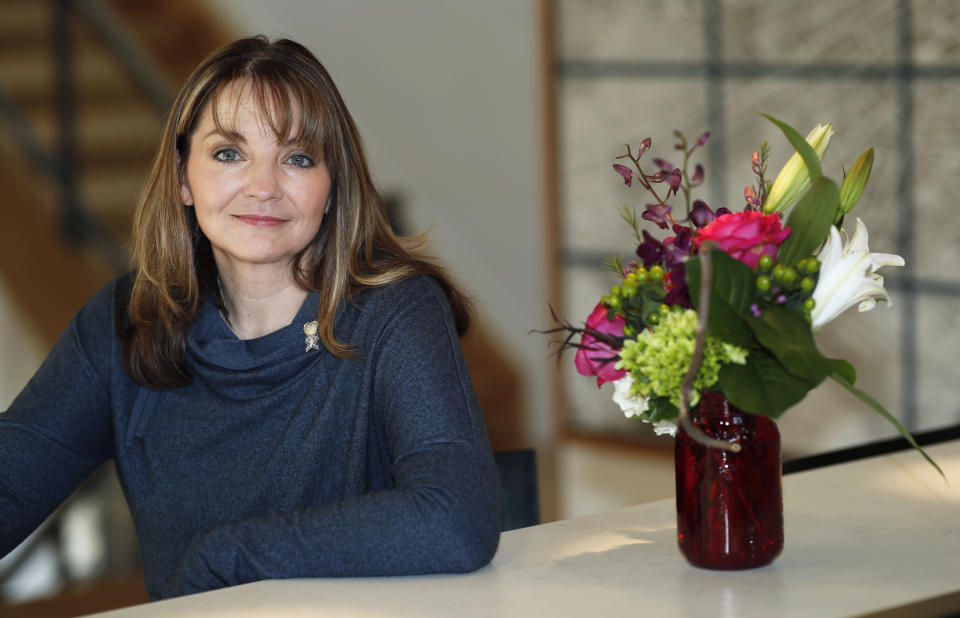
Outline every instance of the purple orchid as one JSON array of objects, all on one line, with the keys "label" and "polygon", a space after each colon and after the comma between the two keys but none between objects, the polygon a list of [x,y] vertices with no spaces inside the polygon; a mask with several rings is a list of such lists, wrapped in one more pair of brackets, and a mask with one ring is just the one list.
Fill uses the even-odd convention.
[{"label": "purple orchid", "polygon": [[627,167],[623,165],[619,164],[613,164],[614,170],[624,178],[624,182],[628,187],[632,187],[633,174],[631,170]]},{"label": "purple orchid", "polygon": [[691,186],[698,186],[703,183],[705,172],[703,166],[700,164],[696,164],[694,173],[692,177],[690,177],[690,182]]},{"label": "purple orchid", "polygon": [[669,229],[668,216],[670,215],[672,208],[670,205],[653,203],[655,204],[647,204],[646,208],[642,214],[642,218],[655,223],[662,229]]},{"label": "purple orchid", "polygon": [[669,272],[668,279],[668,291],[663,303],[669,305],[679,305],[685,308],[692,309],[693,307],[690,301],[688,291],[685,280],[685,265],[681,263],[672,268]]},{"label": "purple orchid", "polygon": [[673,228],[675,236],[665,238],[662,243],[662,247],[664,254],[664,263],[667,268],[673,268],[683,263],[689,259],[692,243],[692,230],[688,227],[675,224]]},{"label": "purple orchid", "polygon": [[717,215],[703,200],[695,200],[689,215],[688,220],[692,222],[696,228],[703,228],[714,220]]},{"label": "purple orchid", "polygon": [[656,239],[645,230],[642,233],[644,241],[638,245],[636,252],[638,257],[642,260],[645,268],[649,268],[654,265],[659,263],[663,260],[664,254],[663,248],[661,242]]},{"label": "purple orchid", "polygon": [[666,160],[659,158],[654,158],[653,162],[662,172],[669,173],[673,171],[676,167],[670,162]]},{"label": "purple orchid", "polygon": [[683,178],[682,173],[679,168],[675,168],[670,172],[664,173],[664,180],[669,184],[670,188],[667,195],[673,194],[676,195],[682,183]]},{"label": "purple orchid", "polygon": [[651,147],[652,143],[652,139],[648,137],[643,140],[638,148],[636,156],[637,160]]}]

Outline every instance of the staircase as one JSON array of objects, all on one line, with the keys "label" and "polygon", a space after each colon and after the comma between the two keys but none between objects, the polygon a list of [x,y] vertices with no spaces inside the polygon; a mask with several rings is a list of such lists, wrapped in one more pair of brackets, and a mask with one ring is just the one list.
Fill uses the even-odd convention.
[{"label": "staircase", "polygon": [[[155,59],[169,83],[178,83],[205,54],[228,38],[217,34],[208,14],[187,14],[200,8],[197,2],[148,3],[99,0],[1,0],[0,5],[0,88],[22,116],[12,125],[0,118],[0,217],[0,276],[20,306],[21,312],[46,345],[52,345],[77,310],[100,287],[129,265],[126,248],[132,212],[160,137],[166,104],[162,105],[132,78],[130,68],[95,25],[111,19],[145,56]],[[66,586],[56,598],[8,607],[0,600],[0,616],[67,616],[125,606],[147,600],[137,568],[137,554],[131,524],[111,470],[105,467],[79,491],[79,499],[94,492],[103,499],[102,526],[108,533],[109,562],[105,578]],[[63,21],[72,43],[68,61],[72,64],[75,169],[77,193],[96,229],[85,232],[63,219],[63,195],[56,171],[61,142],[55,21],[58,3],[67,7],[68,19]],[[24,143],[36,150],[31,157],[25,154]],[[192,24],[190,29],[179,28],[178,23]],[[154,52],[149,45],[156,44],[162,53]]]},{"label": "staircase", "polygon": [[[114,240],[111,250],[120,256],[128,235],[130,215],[161,128],[162,117],[128,77],[122,65],[83,19],[74,14],[66,25],[73,41],[72,62],[75,88],[72,110],[75,121],[75,146],[76,184],[81,202]],[[27,158],[10,135],[9,127],[0,127],[0,156],[5,197],[0,203],[5,221],[14,223],[5,226],[0,271],[43,338],[52,343],[78,308],[100,286],[115,275],[123,258],[111,260],[101,247],[65,244],[55,230],[65,228],[61,210],[62,190],[55,173],[38,160]],[[0,85],[24,116],[16,128],[26,133],[56,164],[60,146],[60,128],[58,120],[56,58],[54,40],[54,3],[31,0],[4,0],[0,5]]]}]

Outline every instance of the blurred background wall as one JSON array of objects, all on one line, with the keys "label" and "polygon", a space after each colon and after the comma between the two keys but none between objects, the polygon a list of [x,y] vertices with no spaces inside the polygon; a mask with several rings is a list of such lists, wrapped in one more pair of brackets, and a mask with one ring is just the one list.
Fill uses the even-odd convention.
[{"label": "blurred background wall", "polygon": [[[766,140],[772,148],[771,175],[776,173],[792,152],[778,129],[757,114],[764,112],[780,117],[805,134],[817,123],[830,122],[837,131],[824,160],[824,172],[837,180],[867,146],[875,147],[876,158],[868,189],[844,226],[851,232],[858,216],[868,225],[871,251],[903,255],[908,267],[882,269],[893,302],[864,314],[851,310],[818,333],[818,343],[826,355],[850,359],[858,369],[858,383],[915,432],[958,424],[960,412],[955,396],[958,373],[956,357],[960,281],[954,268],[960,247],[951,183],[958,161],[960,50],[955,33],[960,20],[960,3],[940,0],[855,0],[792,2],[675,0],[617,1],[560,0],[555,5],[558,199],[555,213],[560,217],[564,307],[568,316],[585,316],[613,282],[600,266],[606,253],[632,253],[631,232],[614,211],[624,203],[642,212],[646,199],[640,188],[627,188],[609,166],[628,144],[653,137],[654,155],[673,160],[673,130],[681,130],[691,138],[710,130],[709,144],[693,158],[706,167],[706,182],[699,196],[714,207],[742,208],[744,187],[751,185],[750,156]],[[840,388],[828,382],[779,420],[786,459],[896,435],[892,427]],[[653,452],[664,440],[650,439],[648,429],[626,419],[568,364],[563,365],[568,432],[580,436],[615,438],[633,434]]]},{"label": "blurred background wall", "polygon": [[408,233],[431,229],[430,249],[449,266],[475,299],[486,333],[505,353],[523,385],[521,441],[546,442],[550,434],[546,385],[547,361],[542,338],[528,333],[546,322],[541,184],[538,68],[539,42],[536,3],[507,0],[484,2],[418,0],[399,2],[356,2],[348,0],[266,3],[251,0],[210,0],[210,4],[235,33],[294,38],[309,47],[328,68],[360,128],[381,192],[395,198]]},{"label": "blurred background wall", "polygon": [[[213,47],[247,33],[292,37],[313,50],[333,76],[365,139],[375,177],[403,232],[431,231],[430,251],[446,263],[477,301],[478,330],[465,345],[495,448],[537,448],[543,520],[565,518],[673,495],[672,443],[623,418],[606,390],[574,372],[570,356],[557,367],[544,336],[529,331],[550,327],[548,303],[577,324],[612,282],[600,267],[607,253],[632,253],[632,237],[615,212],[622,203],[643,209],[644,196],[627,189],[609,167],[624,145],[652,137],[658,157],[671,158],[674,128],[693,136],[708,129],[713,135],[699,158],[708,171],[701,197],[714,206],[740,207],[743,186],[750,184],[749,156],[766,139],[773,148],[772,171],[790,154],[780,134],[756,113],[772,113],[805,132],[818,122],[832,122],[837,130],[824,167],[835,179],[867,145],[877,148],[873,178],[856,212],[869,226],[871,251],[900,253],[909,267],[885,273],[895,305],[846,316],[827,327],[819,340],[825,352],[854,361],[862,385],[917,431],[960,422],[955,396],[960,247],[950,183],[958,166],[960,70],[960,4],[947,0],[488,0],[277,0],[175,0],[159,4],[134,0],[3,0],[0,4],[0,179],[7,189],[0,203],[6,225],[0,227],[0,409],[11,402],[80,303],[124,266],[129,215],[152,156],[166,105],[191,68]],[[825,385],[788,413],[780,423],[786,458],[894,435],[887,424],[840,391]],[[111,552],[82,551],[73,567],[54,566],[48,584],[137,568],[118,491],[107,470],[80,497],[71,529],[110,530]]]}]

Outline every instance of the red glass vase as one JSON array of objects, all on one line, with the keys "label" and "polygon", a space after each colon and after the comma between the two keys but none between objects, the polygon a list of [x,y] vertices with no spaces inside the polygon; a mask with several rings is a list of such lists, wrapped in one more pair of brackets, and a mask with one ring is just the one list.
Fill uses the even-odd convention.
[{"label": "red glass vase", "polygon": [[775,422],[767,417],[745,413],[729,403],[721,392],[705,392],[690,413],[690,420],[710,437],[740,443],[741,451],[735,452],[706,447],[693,439],[680,427],[675,442],[676,490],[679,548],[688,561],[696,567],[730,570],[756,568],[770,563],[781,553],[783,542],[780,437]]}]

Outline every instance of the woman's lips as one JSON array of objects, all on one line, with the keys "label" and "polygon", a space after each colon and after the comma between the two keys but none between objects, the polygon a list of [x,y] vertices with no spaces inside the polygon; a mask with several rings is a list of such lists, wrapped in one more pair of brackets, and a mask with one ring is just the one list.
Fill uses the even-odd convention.
[{"label": "woman's lips", "polygon": [[260,227],[271,227],[283,224],[287,221],[284,219],[268,216],[256,215],[233,215],[236,219],[244,223]]}]

